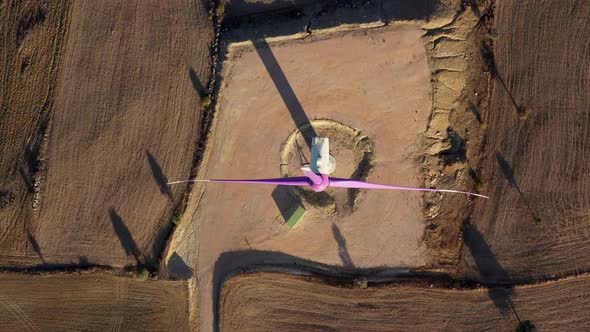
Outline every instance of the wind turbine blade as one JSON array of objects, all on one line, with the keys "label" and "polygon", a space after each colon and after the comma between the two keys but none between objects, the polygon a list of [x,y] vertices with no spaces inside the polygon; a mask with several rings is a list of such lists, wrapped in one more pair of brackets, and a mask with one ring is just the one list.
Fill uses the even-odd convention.
[{"label": "wind turbine blade", "polygon": [[329,186],[332,187],[347,188],[370,189],[402,190],[409,191],[437,192],[457,193],[476,196],[488,199],[489,197],[480,194],[455,190],[443,189],[419,188],[415,187],[395,186],[371,183],[367,182],[347,179],[335,178],[331,177]]},{"label": "wind turbine blade", "polygon": [[234,183],[257,184],[270,184],[274,185],[297,186],[307,186],[311,184],[307,177],[287,177],[285,178],[256,179],[199,179],[187,180],[170,182],[167,184],[174,184],[192,182],[217,182]]}]

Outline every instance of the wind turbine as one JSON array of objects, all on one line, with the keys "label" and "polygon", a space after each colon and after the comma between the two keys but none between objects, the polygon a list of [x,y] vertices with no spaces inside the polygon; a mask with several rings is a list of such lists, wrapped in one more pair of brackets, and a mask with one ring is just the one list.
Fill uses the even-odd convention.
[{"label": "wind turbine", "polygon": [[192,182],[223,182],[228,183],[261,184],[309,187],[316,192],[320,192],[330,187],[342,188],[375,189],[434,192],[443,192],[470,195],[488,199],[489,197],[480,194],[462,191],[443,189],[424,188],[386,185],[355,180],[331,177],[329,175],[333,173],[336,166],[336,162],[329,152],[329,139],[325,137],[314,137],[312,141],[311,158],[311,163],[300,168],[305,176],[301,177],[267,178],[268,179],[193,179],[169,182],[168,185]]}]

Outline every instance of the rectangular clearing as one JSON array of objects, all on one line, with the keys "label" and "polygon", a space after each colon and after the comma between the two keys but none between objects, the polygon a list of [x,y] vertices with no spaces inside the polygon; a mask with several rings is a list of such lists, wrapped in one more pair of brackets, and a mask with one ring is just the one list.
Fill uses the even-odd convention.
[{"label": "rectangular clearing", "polygon": [[[224,66],[222,85],[206,168],[202,178],[251,178],[282,177],[286,164],[282,163],[282,151],[290,134],[308,118],[317,133],[329,137],[337,164],[335,176],[355,177],[357,167],[366,167],[352,151],[355,146],[370,142],[372,150],[367,180],[382,183],[417,186],[419,175],[413,162],[432,107],[430,73],[419,26],[412,24],[397,24],[384,28],[342,32],[268,44],[264,41],[232,47]],[[424,264],[422,237],[424,230],[421,195],[416,193],[385,191],[362,191],[354,201],[354,210],[345,207],[349,191],[336,189],[325,193],[332,205],[327,208],[319,203],[317,197],[303,197],[306,213],[292,230],[286,224],[277,197],[289,197],[289,192],[275,196],[275,186],[208,183],[205,188],[193,223],[199,225],[198,275],[200,303],[202,328],[208,329],[211,308],[213,267],[220,255],[228,251],[256,249],[283,253],[323,263],[351,267],[388,266],[394,267],[419,266]],[[345,126],[361,132],[349,142],[341,139],[344,135],[340,128]],[[215,269],[232,269],[244,262],[225,262],[230,265]],[[300,176],[296,162],[289,161],[297,171],[291,176]],[[299,139],[303,149],[309,149],[303,139]]]}]

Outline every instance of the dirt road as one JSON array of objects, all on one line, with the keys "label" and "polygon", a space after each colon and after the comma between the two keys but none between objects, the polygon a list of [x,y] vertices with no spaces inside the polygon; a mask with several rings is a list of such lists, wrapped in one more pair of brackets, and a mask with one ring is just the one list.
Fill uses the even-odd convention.
[{"label": "dirt road", "polygon": [[475,212],[471,219],[475,226],[467,235],[468,240],[463,252],[462,272],[466,276],[509,280],[538,278],[590,270],[590,259],[587,253],[590,246],[590,100],[590,5],[577,1],[550,1],[540,3],[536,1],[501,1],[497,4],[493,51],[483,48],[482,52],[486,53],[495,79],[489,116],[486,120],[488,127],[484,181],[491,198],[488,202],[476,202]]},{"label": "dirt road", "polygon": [[518,323],[515,311],[521,320],[530,320],[540,330],[554,331],[559,330],[584,330],[590,327],[590,319],[586,313],[590,310],[590,277],[586,276],[535,285],[504,289],[453,290],[437,286],[398,284],[362,289],[358,287],[340,287],[320,279],[273,273],[254,273],[236,276],[225,283],[221,298],[221,331],[316,331],[320,330],[361,331],[458,331],[475,330],[514,331]]},{"label": "dirt road", "polygon": [[187,301],[186,303],[187,290],[185,282],[157,281],[139,281],[131,278],[115,277],[107,273],[86,273],[79,274],[58,274],[43,276],[0,274],[0,325],[2,330],[11,331],[21,330],[42,331],[51,330],[70,331],[95,330],[93,331],[160,330],[188,331]]}]

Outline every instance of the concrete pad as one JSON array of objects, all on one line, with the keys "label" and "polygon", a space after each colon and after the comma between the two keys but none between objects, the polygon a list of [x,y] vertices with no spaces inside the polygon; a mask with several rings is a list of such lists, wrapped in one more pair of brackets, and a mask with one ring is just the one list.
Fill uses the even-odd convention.
[{"label": "concrete pad", "polygon": [[[304,111],[308,119],[331,119],[359,130],[372,141],[374,148],[374,166],[367,180],[386,184],[419,186],[418,175],[414,162],[421,136],[425,130],[432,105],[430,75],[420,28],[412,23],[341,33],[274,44],[266,51],[249,47],[231,50],[224,67],[221,92],[204,176],[208,178],[255,178],[280,177],[280,147],[296,127],[294,121],[302,121],[290,113]],[[418,267],[426,263],[421,239],[424,232],[421,195],[417,193],[389,191],[364,191],[360,197],[355,212],[348,214],[331,214],[306,204],[307,212],[293,229],[285,225],[279,209],[271,197],[275,186],[210,183],[205,188],[194,220],[199,227],[197,276],[199,290],[202,328],[211,326],[210,316],[213,266],[221,253],[229,251],[254,249],[279,252],[323,263],[348,267]]]}]

